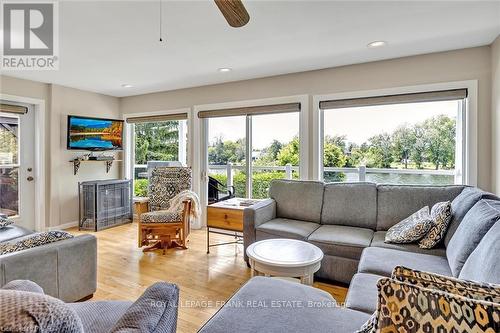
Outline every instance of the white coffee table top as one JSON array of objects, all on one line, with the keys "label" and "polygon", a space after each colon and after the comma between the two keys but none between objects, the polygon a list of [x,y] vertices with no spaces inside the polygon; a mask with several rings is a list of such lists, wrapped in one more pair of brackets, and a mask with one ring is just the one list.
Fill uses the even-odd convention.
[{"label": "white coffee table top", "polygon": [[270,239],[256,242],[251,244],[246,251],[248,256],[255,261],[274,266],[283,267],[299,267],[308,265],[312,265],[322,260],[323,256],[323,252],[317,246],[303,241],[291,239]]}]

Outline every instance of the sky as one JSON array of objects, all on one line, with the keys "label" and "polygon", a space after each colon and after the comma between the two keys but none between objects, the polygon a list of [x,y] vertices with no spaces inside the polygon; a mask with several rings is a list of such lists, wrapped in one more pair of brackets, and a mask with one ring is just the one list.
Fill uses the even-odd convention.
[{"label": "sky", "polygon": [[[385,132],[390,133],[399,126],[405,124],[413,124],[421,122],[427,119],[442,114],[456,119],[458,112],[458,101],[446,101],[442,102],[434,102],[377,106],[329,110],[324,110],[324,135],[346,135],[347,141],[359,144],[367,141],[372,136]],[[254,116],[252,121],[253,131],[253,142],[254,150],[265,148],[275,139],[285,143],[290,141],[293,137],[299,133],[299,113],[294,113],[283,114]],[[239,117],[215,118],[209,120],[209,138],[211,144],[217,136],[221,136],[226,140],[235,140],[245,137],[245,116]]]},{"label": "sky", "polygon": [[71,117],[71,125],[74,126],[84,126],[92,128],[105,128],[111,126],[111,121],[104,120],[98,119],[81,118],[75,117]]}]

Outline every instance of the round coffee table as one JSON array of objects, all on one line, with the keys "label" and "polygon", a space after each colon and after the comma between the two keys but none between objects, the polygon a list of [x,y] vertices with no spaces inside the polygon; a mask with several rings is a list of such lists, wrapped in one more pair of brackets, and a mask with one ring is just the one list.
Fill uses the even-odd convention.
[{"label": "round coffee table", "polygon": [[267,276],[292,277],[300,278],[302,284],[312,285],[314,273],[319,270],[323,256],[323,252],[316,246],[303,241],[291,239],[269,239],[256,242],[247,247],[246,252],[249,258],[252,277],[261,273]]}]

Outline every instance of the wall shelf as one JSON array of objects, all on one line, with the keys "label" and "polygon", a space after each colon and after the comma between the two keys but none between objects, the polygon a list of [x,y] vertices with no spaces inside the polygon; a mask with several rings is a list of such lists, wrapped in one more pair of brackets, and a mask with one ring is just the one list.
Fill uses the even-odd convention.
[{"label": "wall shelf", "polygon": [[78,175],[77,174],[81,165],[81,163],[105,163],[106,169],[106,173],[108,173],[110,169],[114,162],[122,162],[122,160],[112,159],[114,160],[81,160],[76,159],[74,160],[68,161],[73,164],[73,167],[74,175]]}]

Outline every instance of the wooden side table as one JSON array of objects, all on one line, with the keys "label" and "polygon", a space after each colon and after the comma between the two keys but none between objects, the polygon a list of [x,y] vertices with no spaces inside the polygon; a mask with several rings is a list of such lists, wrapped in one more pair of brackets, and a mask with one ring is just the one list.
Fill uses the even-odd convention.
[{"label": "wooden side table", "polygon": [[[249,205],[241,205],[242,202],[248,202],[247,199],[234,198],[216,203],[207,206],[207,254],[210,253],[210,247],[233,244],[243,244],[243,212],[245,208],[249,207]],[[235,236],[235,241],[214,244],[210,244],[210,233],[232,236]],[[257,202],[260,200],[254,200]]]}]

